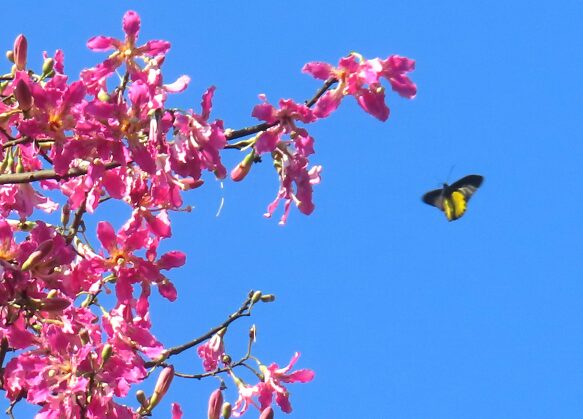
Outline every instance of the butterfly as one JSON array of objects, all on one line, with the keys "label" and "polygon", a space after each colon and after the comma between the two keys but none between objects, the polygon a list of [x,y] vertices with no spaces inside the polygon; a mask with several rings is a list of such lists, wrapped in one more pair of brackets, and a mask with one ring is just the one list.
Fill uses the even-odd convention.
[{"label": "butterfly", "polygon": [[442,188],[430,191],[423,195],[422,200],[428,204],[434,206],[443,211],[448,221],[452,221],[461,217],[466,211],[468,201],[475,192],[481,185],[484,179],[481,175],[468,175],[455,182],[451,185],[444,183]]}]

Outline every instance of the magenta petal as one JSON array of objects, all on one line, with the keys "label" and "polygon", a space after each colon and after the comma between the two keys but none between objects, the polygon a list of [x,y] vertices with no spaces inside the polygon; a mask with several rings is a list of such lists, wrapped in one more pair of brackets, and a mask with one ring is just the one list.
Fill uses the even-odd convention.
[{"label": "magenta petal", "polygon": [[312,381],[315,376],[314,370],[306,369],[302,369],[293,372],[286,376],[282,381],[293,383],[294,382],[299,382],[304,383]]},{"label": "magenta petal", "polygon": [[94,36],[87,41],[87,47],[94,51],[105,51],[119,47],[119,41],[114,38],[110,37],[100,36]]},{"label": "magenta petal", "polygon": [[282,394],[278,392],[276,394],[276,402],[279,406],[283,412],[290,414],[292,411],[291,403],[289,401],[289,393]]},{"label": "magenta petal", "polygon": [[170,49],[171,45],[169,42],[162,40],[151,40],[146,43],[146,48],[145,53],[151,56],[155,56],[157,55],[164,54]]},{"label": "magenta petal", "polygon": [[342,96],[337,94],[335,91],[327,91],[323,96],[319,98],[315,106],[314,111],[314,115],[319,118],[324,118],[328,116],[337,109],[341,101]]},{"label": "magenta petal", "polygon": [[216,88],[215,86],[210,86],[205,92],[202,97],[201,103],[202,111],[202,116],[204,120],[208,120],[210,113],[212,109],[212,99],[214,95]]},{"label": "magenta petal", "polygon": [[172,302],[176,300],[177,298],[177,291],[173,284],[169,281],[165,281],[165,282],[158,284],[158,288],[160,295]]},{"label": "magenta petal", "polygon": [[415,84],[406,76],[399,74],[389,79],[391,85],[393,90],[397,92],[400,96],[411,99],[415,97],[417,92],[417,88]]},{"label": "magenta petal", "polygon": [[160,269],[167,270],[179,267],[184,265],[186,261],[186,256],[183,252],[177,251],[171,251],[162,255],[158,261],[157,264]]},{"label": "magenta petal", "polygon": [[251,115],[256,118],[267,122],[272,123],[276,121],[275,110],[273,106],[267,103],[262,103],[264,104],[259,104],[254,107]]},{"label": "magenta petal", "polygon": [[323,62],[311,62],[305,64],[302,69],[303,73],[311,74],[315,79],[325,80],[332,76],[332,68],[333,68],[330,64]]},{"label": "magenta petal", "polygon": [[373,92],[370,90],[364,90],[357,98],[359,104],[365,111],[378,119],[382,121],[386,121],[388,119],[390,111],[385,102],[385,96],[384,91]]},{"label": "magenta petal", "polygon": [[256,150],[259,154],[273,151],[279,141],[279,133],[269,131],[265,131],[259,135],[256,142],[255,146]]},{"label": "magenta petal", "polygon": [[103,247],[109,251],[116,248],[117,240],[117,236],[111,224],[105,221],[103,221],[98,223],[97,230],[97,234],[98,238],[102,244]]}]

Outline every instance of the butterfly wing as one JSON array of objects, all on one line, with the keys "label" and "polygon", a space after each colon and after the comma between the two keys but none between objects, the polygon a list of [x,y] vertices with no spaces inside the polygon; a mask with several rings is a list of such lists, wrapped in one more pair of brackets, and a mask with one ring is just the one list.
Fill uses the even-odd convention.
[{"label": "butterfly wing", "polygon": [[422,196],[422,199],[426,204],[434,206],[438,208],[443,211],[444,210],[443,203],[443,197],[444,189],[436,189],[438,190],[433,190],[429,192],[428,192]]},{"label": "butterfly wing", "polygon": [[460,191],[465,197],[465,202],[469,201],[471,197],[475,192],[481,185],[484,179],[481,175],[468,175],[452,184],[448,188],[449,191]]}]

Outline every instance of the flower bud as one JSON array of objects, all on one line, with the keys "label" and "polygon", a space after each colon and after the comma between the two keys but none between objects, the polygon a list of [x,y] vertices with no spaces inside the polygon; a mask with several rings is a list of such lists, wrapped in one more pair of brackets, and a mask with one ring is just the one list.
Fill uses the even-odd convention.
[{"label": "flower bud", "polygon": [[85,328],[84,328],[79,332],[79,336],[82,343],[84,345],[88,344],[90,341],[90,336],[88,330]]},{"label": "flower bud", "polygon": [[111,357],[113,353],[113,348],[111,344],[107,343],[106,343],[102,349],[101,354],[101,366],[102,368]]},{"label": "flower bud", "polygon": [[256,340],[256,326],[257,325],[253,324],[250,329],[249,332],[249,337],[254,343]]},{"label": "flower bud", "polygon": [[46,77],[47,76],[48,76],[53,72],[55,60],[51,57],[48,57],[44,59],[42,67],[42,75]]},{"label": "flower bud", "polygon": [[260,291],[255,291],[252,296],[251,299],[251,304],[253,304],[257,303],[260,299],[262,295],[262,292]]},{"label": "flower bud", "polygon": [[14,43],[13,53],[14,55],[14,62],[16,65],[17,70],[23,70],[26,68],[27,52],[27,41],[25,35],[19,34]]},{"label": "flower bud", "polygon": [[231,364],[232,360],[231,356],[227,354],[223,354],[221,358],[221,361],[226,365],[227,365]]},{"label": "flower bud", "polygon": [[13,50],[7,50],[5,54],[6,58],[11,62],[14,63],[14,54]]},{"label": "flower bud", "polygon": [[61,221],[63,227],[66,227],[69,221],[70,217],[70,213],[71,211],[69,203],[65,203],[62,208]]},{"label": "flower bud", "polygon": [[137,400],[143,408],[147,408],[148,406],[148,401],[144,391],[142,390],[138,390],[136,393],[136,398]]},{"label": "flower bud", "polygon": [[222,407],[221,412],[222,415],[224,419],[230,419],[232,411],[232,407],[230,403],[229,402],[225,402]]},{"label": "flower bud", "polygon": [[52,312],[60,312],[62,311],[71,305],[71,301],[69,299],[61,297],[57,297],[53,298],[46,298],[40,300],[39,309],[43,311]]},{"label": "flower bud", "polygon": [[22,111],[26,112],[32,108],[33,102],[33,98],[30,89],[28,85],[24,80],[20,79],[17,83],[14,91],[14,95],[17,101],[18,101],[19,107]]},{"label": "flower bud", "polygon": [[38,247],[36,251],[32,252],[22,265],[21,268],[24,272],[32,268],[37,264],[46,256],[53,250],[53,241],[50,239],[41,243]]},{"label": "flower bud", "polygon": [[232,180],[237,182],[243,180],[249,172],[255,158],[255,153],[256,152],[252,151],[246,155],[242,161],[232,170],[230,175]]},{"label": "flower bud", "polygon": [[153,394],[150,398],[148,408],[151,411],[160,401],[166,393],[169,388],[171,383],[174,376],[174,366],[166,366],[161,372],[156,383]]},{"label": "flower bud", "polygon": [[221,389],[216,389],[211,395],[209,399],[208,410],[208,419],[219,419],[221,411],[221,408],[223,404],[223,395]]},{"label": "flower bud", "polygon": [[275,301],[276,297],[274,294],[266,294],[261,296],[261,301],[265,303],[269,303]]},{"label": "flower bud", "polygon": [[274,412],[271,406],[268,406],[267,408],[262,411],[260,416],[259,419],[273,419],[274,417]]}]

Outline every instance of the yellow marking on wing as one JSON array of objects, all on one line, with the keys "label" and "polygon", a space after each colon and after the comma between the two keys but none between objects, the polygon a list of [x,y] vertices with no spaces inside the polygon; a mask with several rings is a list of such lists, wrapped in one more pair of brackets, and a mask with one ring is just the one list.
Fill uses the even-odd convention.
[{"label": "yellow marking on wing", "polygon": [[451,198],[449,197],[443,197],[443,201],[442,204],[444,213],[448,220],[450,221],[452,220],[452,216],[454,212],[454,204]]},{"label": "yellow marking on wing", "polygon": [[458,191],[454,191],[451,196],[451,200],[453,208],[452,214],[454,219],[460,218],[464,214],[466,210],[466,200],[465,196],[462,192]]}]

